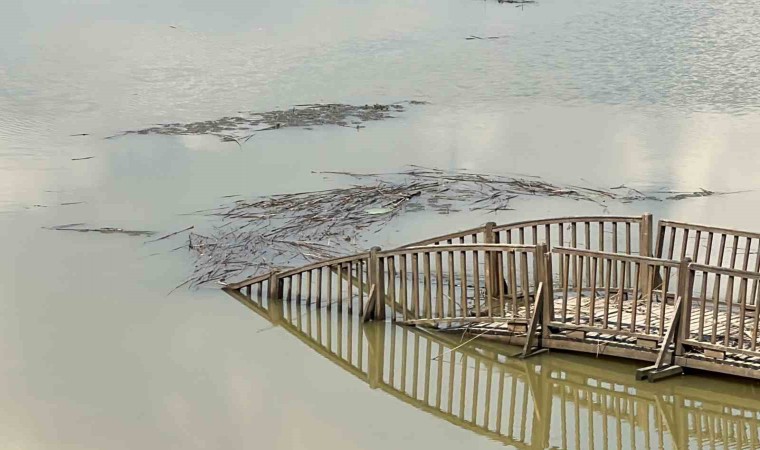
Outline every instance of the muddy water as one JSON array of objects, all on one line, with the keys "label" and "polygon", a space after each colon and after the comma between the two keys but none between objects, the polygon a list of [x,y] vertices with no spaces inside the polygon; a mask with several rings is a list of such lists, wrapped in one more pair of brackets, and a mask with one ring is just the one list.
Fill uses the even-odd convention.
[{"label": "muddy water", "polygon": [[[323,188],[337,182],[311,174],[312,170],[395,170],[408,163],[540,175],[553,181],[675,189],[751,190],[756,188],[756,152],[760,131],[758,3],[750,1],[641,2],[545,1],[522,8],[474,0],[414,1],[202,1],[104,2],[33,0],[4,3],[0,21],[0,403],[0,431],[4,448],[388,448],[517,445],[576,447],[632,446],[618,435],[650,436],[651,448],[668,447],[674,435],[657,431],[674,429],[679,443],[710,439],[718,449],[736,446],[726,430],[743,417],[750,428],[756,385],[693,376],[652,386],[629,383],[633,366],[555,355],[528,363],[547,390],[535,397],[552,405],[549,431],[521,425],[524,435],[488,434],[419,407],[385,389],[373,389],[301,343],[282,326],[276,328],[215,289],[168,292],[187,277],[190,262],[178,239],[147,245],[142,237],[50,231],[42,228],[73,223],[169,233],[191,225],[209,226],[203,217],[182,214],[224,203],[223,196]],[[383,247],[493,220],[500,222],[560,214],[643,212],[718,225],[758,229],[757,191],[678,202],[599,205],[546,199],[522,200],[500,214],[409,215],[373,239]],[[269,111],[306,103],[384,104],[413,99],[431,102],[357,131],[339,127],[282,130],[253,138],[242,146],[210,136],[107,136],[160,123],[212,120],[242,111]],[[515,394],[504,392],[504,415],[522,416],[523,396],[536,393],[517,386]],[[591,393],[588,371],[609,390],[625,392],[628,400],[587,401],[605,394]],[[572,378],[576,389],[549,380]],[[499,403],[498,390],[491,389],[491,404]],[[384,355],[394,328],[387,329]],[[466,40],[471,35],[501,39]]]},{"label": "muddy water", "polygon": [[[652,384],[632,381],[633,366],[624,362],[598,361],[558,354],[523,360],[516,356],[521,349],[498,344],[485,338],[429,331],[388,322],[364,324],[345,308],[309,305],[302,302],[269,301],[254,291],[250,298],[237,293],[230,294],[273,326],[280,328],[336,366],[368,386],[433,417],[510,447],[533,449],[553,448],[574,449],[601,448],[633,449],[652,448],[758,448],[760,444],[760,402],[753,387],[712,379],[710,389],[704,389],[704,381],[694,377],[675,383]],[[395,421],[386,419],[380,423],[388,426]]]}]

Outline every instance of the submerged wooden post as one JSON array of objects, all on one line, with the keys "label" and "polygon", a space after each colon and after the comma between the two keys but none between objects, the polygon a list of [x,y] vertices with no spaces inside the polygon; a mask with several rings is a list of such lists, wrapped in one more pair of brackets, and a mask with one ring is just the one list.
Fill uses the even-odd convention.
[{"label": "submerged wooden post", "polygon": [[381,323],[375,324],[367,324],[362,327],[362,331],[367,341],[368,347],[368,365],[367,370],[368,384],[372,389],[376,389],[382,386],[383,381],[385,353],[384,349],[386,324]]}]

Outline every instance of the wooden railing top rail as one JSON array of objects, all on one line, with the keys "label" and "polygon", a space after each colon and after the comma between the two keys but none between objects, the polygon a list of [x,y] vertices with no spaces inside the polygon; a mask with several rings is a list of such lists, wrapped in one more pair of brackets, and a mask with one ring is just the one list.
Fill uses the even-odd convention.
[{"label": "wooden railing top rail", "polygon": [[279,277],[286,277],[334,265],[352,262],[368,258],[370,254],[369,252],[364,252],[358,254],[335,258],[328,260],[316,262],[308,265],[287,270],[279,273]]},{"label": "wooden railing top rail", "polygon": [[522,252],[536,252],[537,246],[533,245],[510,244],[446,244],[448,245],[425,246],[407,247],[379,252],[377,256],[384,257],[395,256],[416,253],[435,253],[445,251],[493,251]]},{"label": "wooden railing top rail", "polygon": [[265,281],[269,278],[271,273],[267,271],[267,273],[257,275],[253,277],[234,283],[228,284],[222,289],[229,290],[238,290],[245,287],[258,283]]},{"label": "wooden railing top rail", "polygon": [[745,237],[756,239],[760,239],[760,233],[734,229],[710,226],[698,224],[667,220],[659,220],[658,225],[660,227],[673,227],[681,229],[687,229],[690,231],[698,231],[719,234],[725,234],[734,236]]},{"label": "wooden railing top rail", "polygon": [[622,261],[637,262],[644,264],[657,265],[668,267],[679,267],[680,261],[659,258],[617,253],[596,251],[557,246],[552,248],[551,253],[564,254],[582,256],[602,258]]},{"label": "wooden railing top rail", "polygon": [[735,269],[720,267],[711,265],[697,264],[693,263],[688,266],[690,270],[697,272],[704,272],[738,278],[742,278],[756,280],[760,280],[760,273]]},{"label": "wooden railing top rail", "polygon": [[398,248],[416,247],[428,245],[451,239],[457,239],[461,237],[468,236],[479,233],[484,232],[486,228],[485,224],[481,226],[472,228],[430,238],[407,244]]},{"label": "wooden railing top rail", "polygon": [[549,225],[563,223],[583,223],[587,222],[592,223],[605,222],[628,223],[642,223],[642,216],[620,216],[602,215],[600,216],[570,216],[554,218],[524,221],[498,225],[494,226],[493,231],[503,231],[511,229],[535,226]]}]

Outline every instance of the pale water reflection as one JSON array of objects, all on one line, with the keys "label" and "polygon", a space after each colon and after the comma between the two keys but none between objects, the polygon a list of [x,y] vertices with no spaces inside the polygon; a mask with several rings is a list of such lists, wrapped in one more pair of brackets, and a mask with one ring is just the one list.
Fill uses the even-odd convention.
[{"label": "pale water reflection", "polygon": [[275,326],[280,327],[343,370],[366,382],[369,388],[379,390],[434,417],[512,448],[527,449],[680,449],[696,448],[755,449],[760,445],[760,402],[754,388],[736,381],[711,380],[709,389],[703,389],[704,378],[697,383],[687,379],[656,384],[634,381],[633,365],[608,360],[602,361],[559,353],[527,360],[518,358],[519,349],[484,340],[400,325],[390,322],[365,324],[346,308],[311,305],[263,298],[254,294],[251,299],[236,292],[229,294]]}]

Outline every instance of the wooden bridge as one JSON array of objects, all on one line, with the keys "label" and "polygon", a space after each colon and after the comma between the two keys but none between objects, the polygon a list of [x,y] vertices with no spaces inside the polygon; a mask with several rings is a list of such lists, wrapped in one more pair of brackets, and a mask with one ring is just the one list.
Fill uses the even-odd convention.
[{"label": "wooden bridge", "polygon": [[551,349],[607,355],[652,362],[637,372],[637,378],[653,381],[691,368],[760,379],[760,351],[758,347],[758,289],[760,282],[760,233],[660,220],[655,235],[652,215],[637,216],[568,217],[498,225],[493,223],[388,250],[373,248],[368,252],[263,275],[225,287],[248,298],[259,297],[340,309],[359,315],[365,320],[385,320],[387,315],[403,324],[467,332],[523,346],[523,358]]},{"label": "wooden bridge", "polygon": [[294,336],[310,348],[373,389],[378,389],[411,406],[461,428],[517,449],[617,449],[698,448],[755,449],[760,447],[760,404],[753,386],[715,381],[713,390],[699,389],[694,383],[662,384],[636,383],[626,371],[628,364],[605,364],[602,370],[593,363],[564,355],[528,360],[513,357],[511,348],[479,339],[463,343],[458,336],[390,322],[364,323],[345,309],[268,298],[264,293],[250,297],[233,290],[230,294],[263,318]]}]

